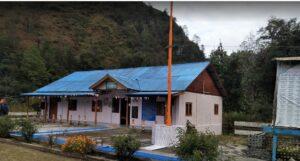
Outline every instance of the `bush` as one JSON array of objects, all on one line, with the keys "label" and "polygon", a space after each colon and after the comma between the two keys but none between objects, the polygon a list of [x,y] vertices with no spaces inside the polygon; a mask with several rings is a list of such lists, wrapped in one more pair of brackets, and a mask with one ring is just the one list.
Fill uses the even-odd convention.
[{"label": "bush", "polygon": [[37,132],[38,131],[37,127],[31,120],[27,119],[23,119],[19,121],[19,123],[20,131],[25,140],[30,143],[33,139],[33,134]]},{"label": "bush", "polygon": [[9,134],[13,129],[14,131],[15,125],[16,125],[14,121],[7,116],[4,116],[0,117],[0,137],[8,137],[11,135]]},{"label": "bush", "polygon": [[62,151],[67,152],[74,152],[79,153],[84,156],[89,153],[92,152],[94,145],[95,147],[95,142],[91,140],[91,139],[84,135],[77,135],[79,136],[74,136],[68,137],[65,144],[63,145],[62,146]]},{"label": "bush", "polygon": [[120,161],[128,161],[132,159],[134,152],[135,152],[139,149],[141,145],[140,141],[136,139],[133,135],[123,135],[119,136],[114,136],[112,137],[113,147],[115,148],[117,156]]},{"label": "bush", "polygon": [[198,133],[194,126],[188,121],[186,125],[186,130],[180,129],[178,131],[178,137],[179,141],[178,142],[174,147],[174,149],[178,157],[186,161],[213,161],[217,160],[218,154],[218,140],[213,133],[212,133],[208,131],[204,133],[200,132],[201,133]]}]

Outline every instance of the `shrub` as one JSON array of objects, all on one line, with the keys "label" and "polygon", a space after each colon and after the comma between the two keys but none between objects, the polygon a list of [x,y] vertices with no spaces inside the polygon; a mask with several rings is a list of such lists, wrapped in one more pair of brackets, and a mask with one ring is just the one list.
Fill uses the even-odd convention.
[{"label": "shrub", "polygon": [[33,139],[33,134],[37,132],[38,131],[37,127],[31,120],[27,119],[23,119],[19,121],[20,131],[25,140],[25,141],[30,143]]},{"label": "shrub", "polygon": [[113,143],[113,147],[115,148],[117,156],[120,161],[128,161],[132,159],[134,152],[135,152],[139,149],[141,145],[140,141],[136,139],[133,135],[122,135],[120,136],[114,136],[111,138]]},{"label": "shrub", "polygon": [[194,126],[188,121],[186,125],[186,130],[180,129],[178,131],[178,142],[174,147],[174,149],[178,157],[186,161],[213,161],[217,160],[218,154],[218,140],[213,133],[207,131],[204,133],[202,132],[198,133]]},{"label": "shrub", "polygon": [[95,142],[91,140],[91,139],[84,135],[80,135],[76,136],[72,136],[67,138],[66,143],[62,145],[62,151],[67,152],[74,152],[79,153],[84,156],[89,153],[92,152],[94,145],[95,147]]},{"label": "shrub", "polygon": [[8,137],[11,135],[9,134],[15,127],[15,122],[7,116],[3,116],[1,117],[0,118],[0,137]]}]

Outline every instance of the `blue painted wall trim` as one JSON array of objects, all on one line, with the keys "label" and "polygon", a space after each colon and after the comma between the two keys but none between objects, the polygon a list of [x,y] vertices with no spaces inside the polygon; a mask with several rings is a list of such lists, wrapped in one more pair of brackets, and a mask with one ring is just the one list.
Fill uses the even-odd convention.
[{"label": "blue painted wall trim", "polygon": [[157,120],[156,119],[156,97],[146,97],[150,99],[147,99],[143,98],[142,103],[142,120],[153,121]]}]

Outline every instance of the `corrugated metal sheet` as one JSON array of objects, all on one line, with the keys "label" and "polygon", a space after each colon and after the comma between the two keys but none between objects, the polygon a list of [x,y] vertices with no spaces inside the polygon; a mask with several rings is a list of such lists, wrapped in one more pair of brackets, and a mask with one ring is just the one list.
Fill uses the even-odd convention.
[{"label": "corrugated metal sheet", "polygon": [[[89,88],[98,81],[107,75],[109,75],[115,79],[128,88],[139,91],[167,91],[167,66],[154,66],[150,67],[143,67],[131,68],[117,69],[105,70],[87,71],[83,71],[75,72],[54,82],[39,89],[34,92],[40,93],[49,92],[92,92],[93,90]],[[194,63],[178,64],[172,66],[172,91],[180,91],[185,90],[190,83],[209,65],[209,62],[198,62]]]}]

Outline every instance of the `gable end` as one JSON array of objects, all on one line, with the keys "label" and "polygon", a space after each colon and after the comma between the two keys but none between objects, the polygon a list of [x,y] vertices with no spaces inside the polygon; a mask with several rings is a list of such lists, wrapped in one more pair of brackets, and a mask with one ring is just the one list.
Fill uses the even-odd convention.
[{"label": "gable end", "polygon": [[209,69],[205,69],[202,73],[198,75],[192,83],[188,86],[186,91],[198,93],[208,94],[209,95],[222,96],[222,94],[218,87],[217,86],[211,75],[208,70]]}]

